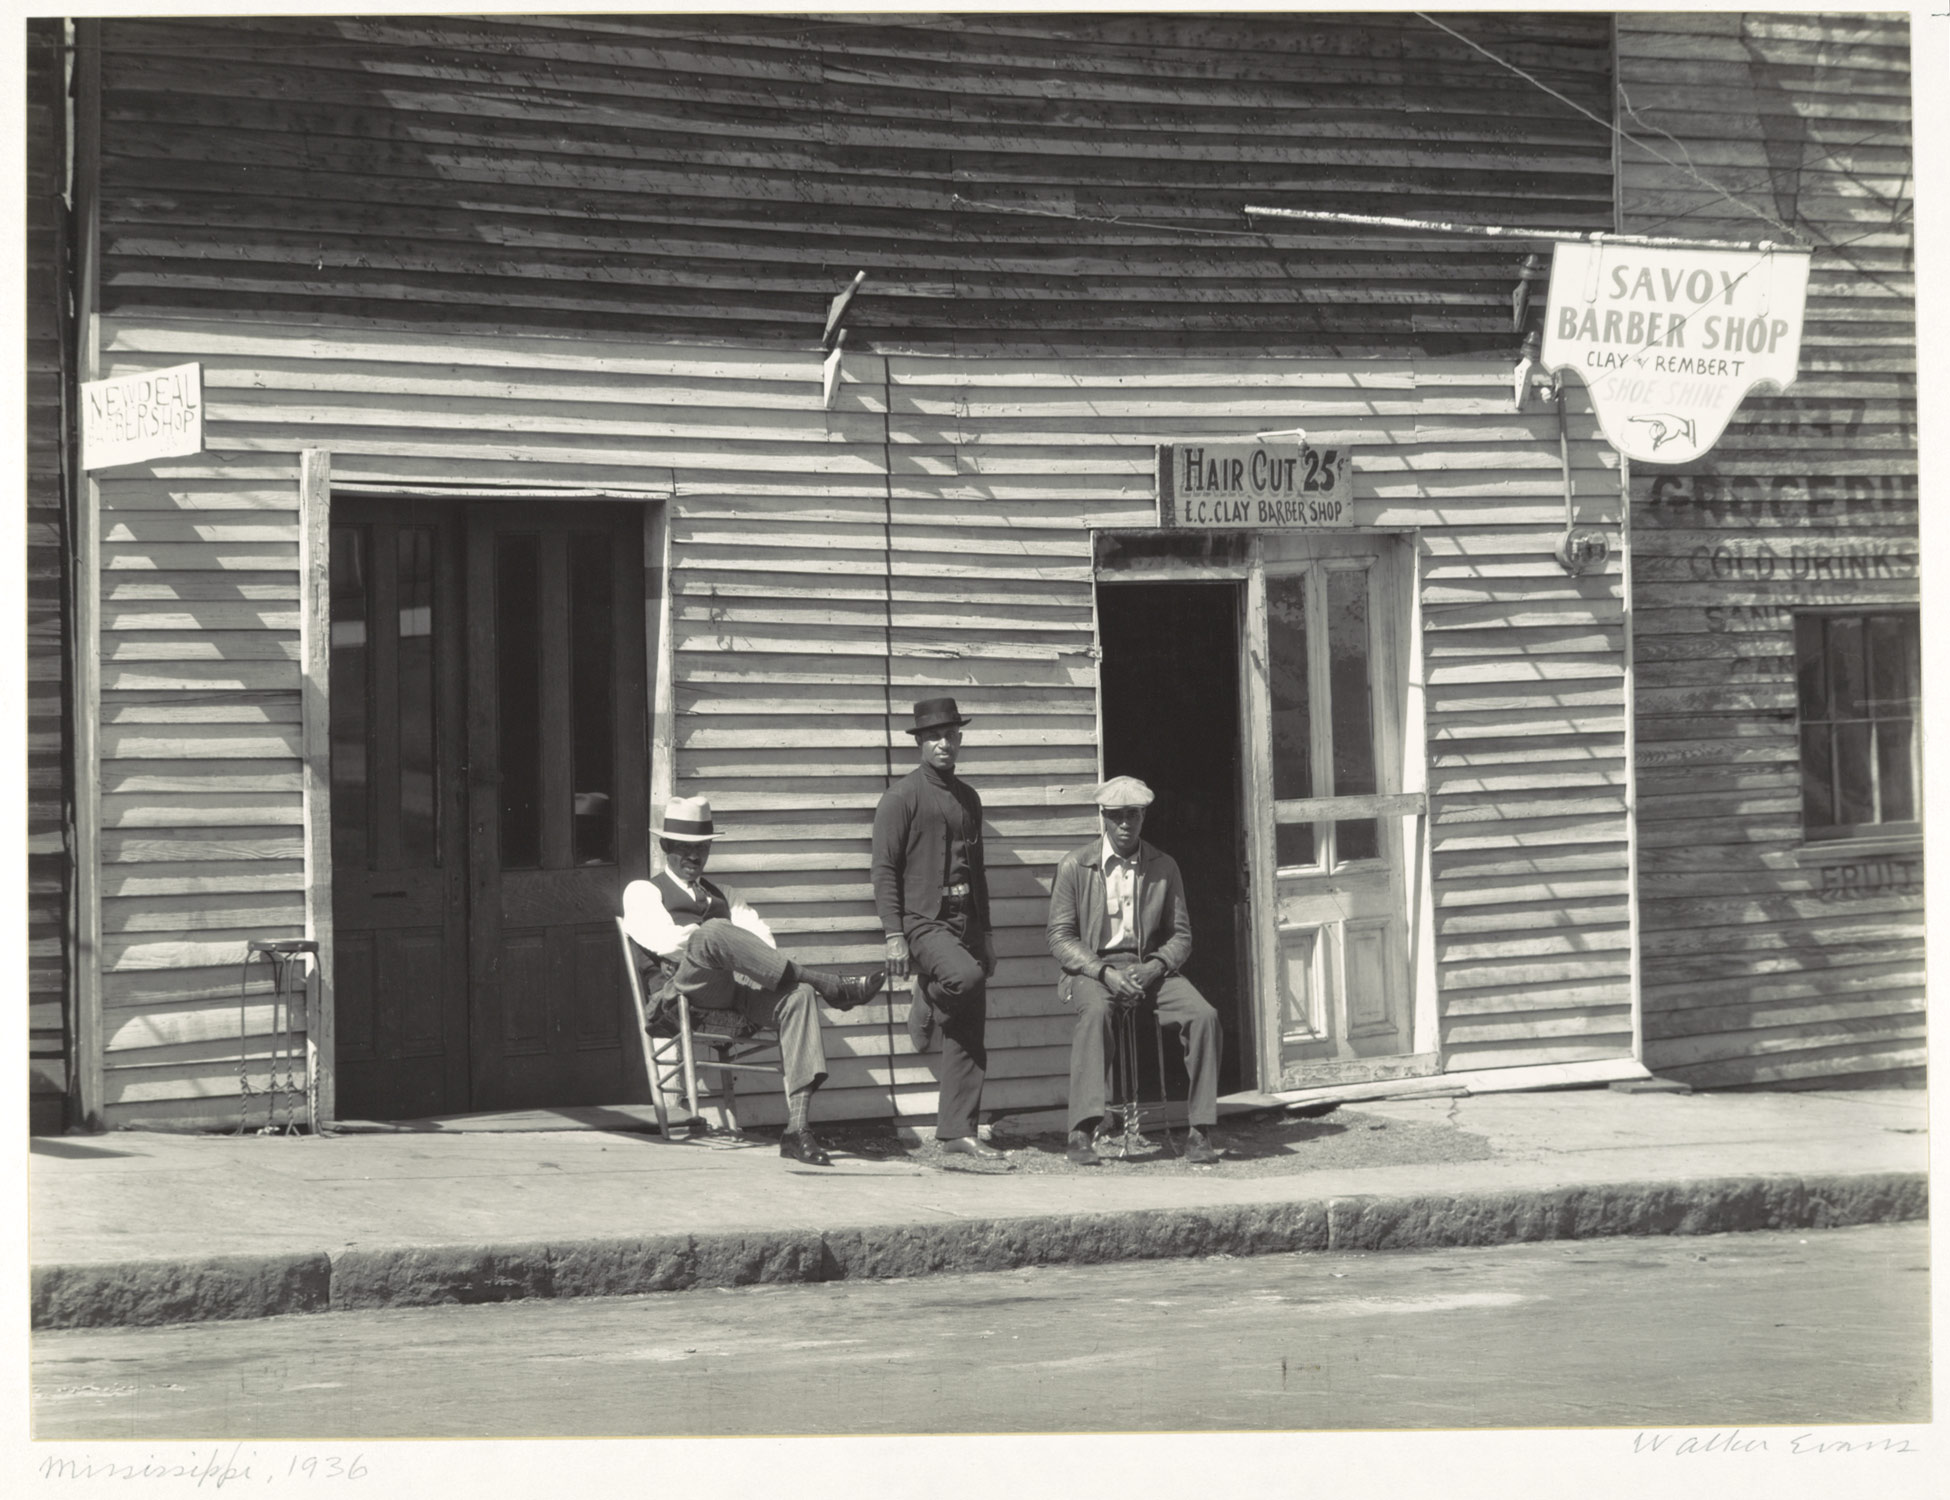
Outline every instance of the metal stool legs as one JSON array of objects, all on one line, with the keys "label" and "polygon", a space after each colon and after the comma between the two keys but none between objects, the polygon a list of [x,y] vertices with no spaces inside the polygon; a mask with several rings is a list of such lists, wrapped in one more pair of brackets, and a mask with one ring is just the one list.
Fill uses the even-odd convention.
[{"label": "metal stool legs", "polygon": [[[1113,1012],[1109,1099],[1093,1145],[1101,1155],[1132,1157],[1148,1152],[1152,1146],[1141,1130],[1144,1105],[1140,1098],[1137,1029],[1139,1005],[1117,1006]],[[1152,1031],[1156,1045],[1160,1098],[1157,1102],[1162,1118],[1165,1102],[1163,1097],[1165,1073],[1162,1024],[1152,1017]],[[1121,1123],[1121,1132],[1114,1127],[1113,1121]],[[1169,1125],[1164,1126],[1170,1144]]]}]

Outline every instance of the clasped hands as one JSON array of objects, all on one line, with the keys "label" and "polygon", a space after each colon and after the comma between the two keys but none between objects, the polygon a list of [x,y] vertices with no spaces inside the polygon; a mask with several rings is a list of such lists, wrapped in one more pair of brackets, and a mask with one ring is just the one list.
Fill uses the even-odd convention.
[{"label": "clasped hands", "polygon": [[1121,1008],[1135,1005],[1164,975],[1164,965],[1157,960],[1153,959],[1134,965],[1104,965],[1102,983],[1109,992],[1113,1002]]}]

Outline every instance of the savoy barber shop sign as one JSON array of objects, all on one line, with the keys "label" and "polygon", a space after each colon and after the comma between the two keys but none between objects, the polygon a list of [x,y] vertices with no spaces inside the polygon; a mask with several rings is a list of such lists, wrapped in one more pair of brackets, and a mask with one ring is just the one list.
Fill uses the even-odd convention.
[{"label": "savoy barber shop sign", "polygon": [[1584,380],[1606,439],[1629,460],[1683,464],[1712,449],[1744,397],[1757,387],[1781,392],[1796,379],[1809,265],[1809,251],[1774,247],[1739,250],[1646,247],[1605,242],[1560,244],[1555,247],[1541,364],[1550,371],[1570,370]]},{"label": "savoy barber shop sign", "polygon": [[1157,470],[1160,526],[1215,530],[1352,527],[1353,521],[1349,450],[1342,448],[1317,448],[1290,439],[1284,442],[1262,441],[1159,444]]}]

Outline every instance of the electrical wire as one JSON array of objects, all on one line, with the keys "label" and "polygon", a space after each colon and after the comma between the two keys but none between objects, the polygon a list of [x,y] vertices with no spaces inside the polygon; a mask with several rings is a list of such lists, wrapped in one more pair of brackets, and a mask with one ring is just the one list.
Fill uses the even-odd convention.
[{"label": "electrical wire", "polygon": [[1412,12],[1421,20],[1461,42],[1581,115],[1602,126],[1621,140],[1636,146],[1661,162],[1683,173],[1735,206],[1771,225],[1792,238],[1798,238],[1796,230],[1734,195],[1731,191],[1705,177],[1689,164],[1676,161],[1548,85],[1536,77],[1426,13]]}]

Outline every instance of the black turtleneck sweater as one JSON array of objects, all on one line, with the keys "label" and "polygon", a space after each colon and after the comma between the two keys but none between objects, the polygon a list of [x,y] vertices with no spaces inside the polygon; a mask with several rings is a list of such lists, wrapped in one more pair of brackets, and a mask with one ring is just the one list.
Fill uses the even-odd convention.
[{"label": "black turtleneck sweater", "polygon": [[878,913],[885,933],[906,935],[916,924],[939,918],[944,887],[966,883],[971,889],[972,910],[981,931],[988,929],[988,900],[981,841],[982,805],[977,792],[957,777],[922,764],[888,789],[881,798],[874,819],[872,881]]}]

